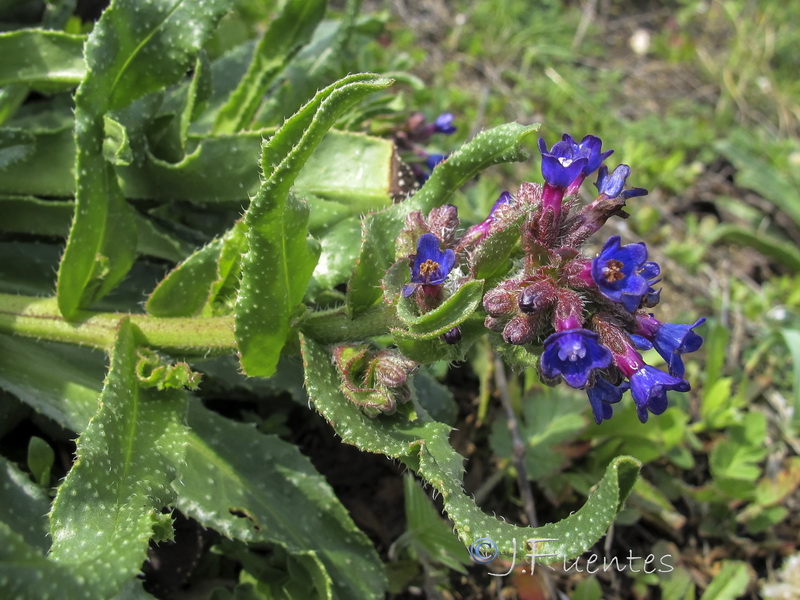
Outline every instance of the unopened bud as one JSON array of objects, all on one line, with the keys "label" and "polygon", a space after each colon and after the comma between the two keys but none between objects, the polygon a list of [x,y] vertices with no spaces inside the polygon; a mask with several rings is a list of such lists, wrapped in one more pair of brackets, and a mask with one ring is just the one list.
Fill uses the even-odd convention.
[{"label": "unopened bud", "polygon": [[501,332],[505,326],[506,320],[502,318],[487,316],[484,321],[484,326],[491,331]]},{"label": "unopened bud", "polygon": [[546,281],[542,281],[533,284],[523,289],[518,298],[518,306],[521,311],[529,314],[537,312],[547,307],[553,302],[555,295],[555,291],[551,283]]},{"label": "unopened bud", "polygon": [[440,336],[442,340],[451,345],[455,344],[461,341],[462,336],[460,327],[456,326]]},{"label": "unopened bud", "polygon": [[648,291],[644,296],[642,300],[641,305],[645,308],[652,308],[656,306],[660,301],[661,289],[655,290],[651,287]]},{"label": "unopened bud", "polygon": [[518,293],[514,290],[500,288],[496,288],[487,292],[484,296],[483,301],[484,308],[489,315],[493,317],[499,317],[511,315],[517,312],[517,299]]},{"label": "unopened bud", "polygon": [[503,330],[503,338],[507,343],[517,345],[524,345],[532,342],[535,336],[535,330],[526,314],[518,314],[507,323]]},{"label": "unopened bud", "polygon": [[386,350],[378,352],[374,360],[374,372],[376,383],[391,388],[399,387],[406,383],[409,374],[413,372],[418,366],[416,362],[410,360],[395,350]]},{"label": "unopened bud", "polygon": [[457,207],[450,205],[444,205],[431,210],[428,217],[428,225],[430,232],[436,235],[446,248],[454,245],[455,236],[455,232],[459,225],[459,221]]}]

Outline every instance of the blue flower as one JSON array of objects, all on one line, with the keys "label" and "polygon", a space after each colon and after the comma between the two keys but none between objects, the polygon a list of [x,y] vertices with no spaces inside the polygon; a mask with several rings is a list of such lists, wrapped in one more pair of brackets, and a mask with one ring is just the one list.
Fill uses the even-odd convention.
[{"label": "blue flower", "polygon": [[403,298],[410,296],[419,285],[438,285],[444,282],[455,263],[455,253],[451,248],[441,252],[439,239],[433,233],[424,233],[417,242],[417,250],[411,270],[411,282],[405,285],[402,291]]},{"label": "blue flower", "polygon": [[703,338],[692,330],[705,322],[706,318],[700,318],[693,325],[665,323],[659,327],[653,338],[653,345],[658,353],[662,356],[667,363],[670,374],[677,377],[683,377],[685,370],[681,355],[697,351],[703,343]]},{"label": "blue flower", "polygon": [[630,174],[630,168],[626,165],[620,163],[614,170],[610,176],[606,166],[600,167],[595,185],[599,193],[609,198],[616,198],[621,196],[624,199],[640,196],[647,195],[648,191],[643,188],[633,188],[629,190],[624,190],[627,178]]},{"label": "blue flower", "polygon": [[594,415],[595,422],[599,425],[603,420],[612,418],[613,412],[611,405],[620,401],[624,392],[630,388],[629,382],[624,382],[619,385],[614,385],[600,376],[595,381],[594,385],[586,390]]},{"label": "blue flower", "polygon": [[599,168],[603,161],[615,151],[609,150],[601,154],[602,140],[596,136],[590,135],[585,136],[580,143],[576,143],[570,135],[564,133],[562,140],[573,146],[573,152],[576,157],[585,157],[587,161],[582,171],[583,175],[587,176]]},{"label": "blue flower", "polygon": [[568,329],[550,335],[545,341],[540,365],[542,374],[548,379],[556,380],[560,375],[569,386],[580,389],[586,387],[589,381],[592,370],[610,367],[612,360],[611,352],[599,343],[599,335],[587,329]]},{"label": "blue flower", "polygon": [[601,293],[610,300],[621,303],[628,311],[633,312],[638,308],[644,296],[649,292],[651,280],[658,276],[660,269],[656,263],[647,261],[647,249],[645,243],[637,243],[620,246],[620,236],[612,236],[607,240],[598,257],[593,259],[591,271],[593,279]]},{"label": "blue flower", "polygon": [[443,113],[436,118],[434,122],[434,131],[440,133],[448,135],[453,133],[458,129],[453,125],[454,119],[454,115],[451,113]]},{"label": "blue flower", "polygon": [[439,164],[448,158],[448,155],[444,154],[429,154],[426,158],[426,165],[431,172],[438,164]]},{"label": "blue flower", "polygon": [[689,382],[681,378],[670,375],[649,365],[644,365],[630,376],[630,390],[636,405],[639,420],[644,424],[648,419],[648,411],[656,415],[662,414],[668,406],[667,391],[672,390],[682,392],[686,392],[690,390]]},{"label": "blue flower", "polygon": [[540,138],[538,143],[542,158],[541,170],[546,183],[554,187],[565,189],[582,173],[588,162],[588,157],[580,155],[579,145],[565,141],[556,142],[548,153],[544,139]]}]

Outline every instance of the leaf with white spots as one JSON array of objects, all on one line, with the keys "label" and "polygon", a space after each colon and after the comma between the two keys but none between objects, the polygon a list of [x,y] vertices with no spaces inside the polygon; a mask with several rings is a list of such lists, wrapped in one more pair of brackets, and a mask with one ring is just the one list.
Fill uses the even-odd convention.
[{"label": "leaf with white spots", "polygon": [[97,399],[102,387],[104,368],[104,356],[101,352],[81,347],[69,347],[51,342],[35,341],[15,336],[0,335],[0,388],[14,395],[20,400],[59,425],[72,431],[82,431],[97,408]]},{"label": "leaf with white spots", "polygon": [[315,407],[328,421],[343,440],[366,451],[379,453],[401,460],[441,493],[448,516],[454,523],[457,535],[465,545],[471,545],[477,538],[491,538],[503,555],[512,555],[516,543],[517,559],[522,559],[530,550],[525,546],[528,539],[555,539],[536,545],[537,554],[552,554],[558,558],[571,558],[584,552],[603,536],[621,509],[639,473],[640,463],[631,457],[618,457],[609,465],[603,478],[582,508],[560,522],[536,528],[515,526],[500,519],[486,515],[463,490],[464,460],[449,444],[450,427],[421,416],[414,422],[401,415],[371,419],[340,393],[339,379],[328,351],[316,342],[301,336],[308,394]]},{"label": "leaf with white spots", "polygon": [[245,248],[244,226],[240,220],[222,236],[215,239],[196,251],[176,267],[162,280],[151,294],[146,304],[146,309],[149,314],[160,317],[218,316],[229,312],[231,303],[237,289],[241,265],[241,254]]},{"label": "leaf with white spots", "polygon": [[135,371],[137,360],[136,329],[126,319],[120,325],[98,411],[78,440],[77,459],[57,493],[50,516],[50,531],[53,542],[49,558],[65,566],[84,580],[95,597],[110,597],[139,572],[156,527],[163,528],[161,509],[175,500],[171,485],[185,454],[186,430],[184,423],[186,399],[182,390],[141,389]]},{"label": "leaf with white spots", "polygon": [[280,354],[290,335],[292,322],[302,310],[301,303],[319,255],[319,245],[308,238],[308,207],[290,191],[301,169],[338,117],[362,98],[391,84],[392,80],[369,74],[356,74],[344,78],[321,91],[282,126],[274,135],[263,143],[261,162],[264,181],[244,216],[248,249],[242,260],[242,278],[235,314],[235,334],[243,369],[247,375],[268,377],[274,374]]},{"label": "leaf with white spots", "polygon": [[45,552],[49,546],[49,541],[46,536],[47,532],[47,523],[46,514],[49,509],[49,500],[43,489],[33,483],[27,474],[21,471],[15,464],[0,456],[0,522],[5,522],[31,546]]},{"label": "leaf with white spots", "polygon": [[86,74],[75,95],[75,186],[76,208],[67,244],[59,270],[57,289],[59,307],[63,315],[70,319],[80,309],[109,292],[125,277],[136,257],[136,240],[135,213],[124,197],[113,165],[104,157],[105,115],[110,111],[124,108],[136,99],[180,80],[194,61],[203,44],[228,9],[232,0],[205,2],[201,0],[114,0],[95,26],[85,45]]},{"label": "leaf with white spots", "polygon": [[281,12],[271,23],[258,44],[247,72],[225,104],[216,115],[214,130],[215,134],[229,134],[244,129],[249,129],[258,109],[272,82],[296,53],[309,39],[324,15],[326,6],[326,0],[288,0],[283,6]]},{"label": "leaf with white spots", "polygon": [[4,522],[0,521],[0,597],[18,600],[58,600],[87,597],[87,590],[79,578],[67,566],[56,564],[49,560],[36,548],[27,543],[25,539]]},{"label": "leaf with white spots", "polygon": [[173,485],[178,493],[177,507],[186,515],[230,538],[251,543],[267,542],[280,545],[294,556],[314,556],[324,567],[333,587],[333,598],[383,598],[386,582],[382,564],[371,543],[354,524],[328,484],[296,447],[274,435],[263,435],[252,426],[231,421],[209,411],[198,404],[191,404],[189,412],[190,428],[185,465]]},{"label": "leaf with white spots", "polygon": [[73,89],[78,85],[85,74],[85,66],[83,55],[85,36],[68,34],[63,32],[32,29],[16,31],[0,34],[0,56],[5,57],[0,63],[0,87],[22,84],[40,92],[51,93]]},{"label": "leaf with white spots", "polygon": [[480,133],[434,169],[430,178],[410,200],[392,206],[382,212],[369,215],[363,219],[363,236],[359,261],[348,284],[347,305],[349,313],[353,316],[359,315],[379,301],[381,296],[380,282],[386,272],[395,261],[395,241],[404,226],[406,215],[413,211],[427,212],[448,202],[460,187],[490,166],[502,163],[526,160],[530,154],[524,146],[525,140],[539,129],[539,124],[525,126],[515,123],[509,123]]}]

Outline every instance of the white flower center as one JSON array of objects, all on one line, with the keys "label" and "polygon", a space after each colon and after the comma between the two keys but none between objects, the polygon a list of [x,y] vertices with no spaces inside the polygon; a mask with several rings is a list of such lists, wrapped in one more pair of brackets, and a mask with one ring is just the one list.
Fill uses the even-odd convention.
[{"label": "white flower center", "polygon": [[587,351],[581,340],[577,340],[569,344],[562,345],[559,351],[559,358],[562,360],[569,360],[570,362],[574,362],[585,357]]},{"label": "white flower center", "polygon": [[568,167],[573,163],[573,159],[568,158],[564,157],[559,157],[558,160],[563,167]]}]

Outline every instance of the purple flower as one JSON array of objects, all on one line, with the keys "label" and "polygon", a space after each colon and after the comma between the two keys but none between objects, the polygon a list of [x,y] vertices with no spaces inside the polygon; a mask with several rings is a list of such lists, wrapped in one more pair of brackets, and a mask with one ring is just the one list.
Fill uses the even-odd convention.
[{"label": "purple flower", "polygon": [[703,343],[703,338],[692,330],[705,322],[706,318],[700,318],[693,325],[683,324],[661,323],[652,339],[654,347],[667,363],[670,374],[677,377],[683,377],[685,370],[681,355],[697,351]]},{"label": "purple flower", "polygon": [[556,142],[548,153],[544,139],[540,138],[538,143],[542,158],[542,174],[547,184],[556,188],[565,189],[582,173],[588,162],[588,158],[581,155],[579,146],[573,142],[564,141]]},{"label": "purple flower", "polygon": [[648,419],[648,411],[656,415],[662,414],[668,406],[667,391],[672,390],[682,392],[690,391],[690,384],[684,379],[670,375],[649,365],[644,365],[630,376],[630,385],[631,393],[636,404],[637,412],[640,422],[645,423]]},{"label": "purple flower", "polygon": [[607,240],[600,253],[592,262],[592,277],[600,292],[610,300],[621,303],[628,311],[633,312],[638,308],[644,296],[652,289],[650,286],[651,280],[658,276],[660,269],[655,262],[647,261],[647,249],[645,243],[637,243],[620,246],[620,236],[612,236]]},{"label": "purple flower", "polygon": [[615,151],[609,150],[601,154],[602,140],[596,136],[590,135],[585,136],[580,143],[576,143],[570,135],[564,133],[562,140],[573,146],[573,152],[576,157],[585,157],[587,161],[582,171],[583,176],[587,176],[599,168],[603,161]]},{"label": "purple flower", "polygon": [[411,282],[405,285],[402,291],[403,298],[410,296],[419,285],[438,285],[444,282],[455,263],[455,254],[453,250],[449,249],[441,252],[439,239],[432,233],[424,233],[417,242],[417,250],[411,270]]},{"label": "purple flower", "polygon": [[556,380],[560,375],[569,386],[580,389],[586,387],[589,381],[592,370],[605,368],[611,365],[612,359],[611,352],[599,343],[599,336],[595,333],[586,329],[568,329],[551,335],[544,341],[544,348],[541,358],[541,372],[547,379]]},{"label": "purple flower", "polygon": [[453,133],[458,129],[453,125],[454,119],[454,115],[451,113],[443,113],[436,118],[434,122],[434,131],[440,133],[448,135]]},{"label": "purple flower", "polygon": [[599,193],[608,198],[616,198],[621,196],[624,199],[640,196],[647,195],[647,190],[643,188],[633,188],[629,190],[624,190],[627,178],[630,174],[630,168],[624,164],[620,164],[614,170],[610,176],[606,166],[600,167],[595,185]]},{"label": "purple flower", "polygon": [[488,215],[482,222],[472,226],[465,233],[459,247],[465,247],[479,242],[486,238],[490,231],[491,227],[496,220],[495,213],[499,207],[509,204],[512,199],[512,195],[507,191],[503,191],[495,202]]},{"label": "purple flower", "polygon": [[595,422],[599,425],[604,420],[609,419],[613,416],[613,411],[611,405],[620,401],[624,392],[630,388],[629,382],[623,382],[619,385],[614,385],[602,377],[598,377],[595,381],[594,385],[586,390],[594,415]]}]

